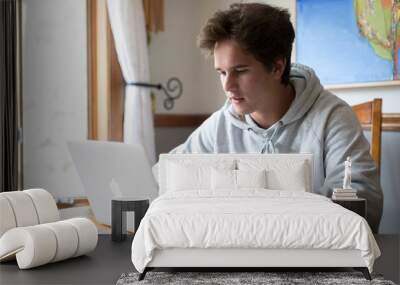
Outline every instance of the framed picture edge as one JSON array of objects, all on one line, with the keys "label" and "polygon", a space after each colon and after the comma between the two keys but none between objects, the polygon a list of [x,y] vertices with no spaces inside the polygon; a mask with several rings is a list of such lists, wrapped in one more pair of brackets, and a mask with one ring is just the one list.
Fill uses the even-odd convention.
[{"label": "framed picture edge", "polygon": [[323,85],[325,89],[330,90],[348,89],[355,88],[363,88],[376,87],[395,86],[400,86],[400,80],[388,80],[386,81],[382,81],[357,83],[337,84],[331,84]]},{"label": "framed picture edge", "polygon": [[[349,83],[335,84],[325,84],[325,85],[321,83],[326,90],[339,90],[343,89],[362,88],[378,87],[395,86],[400,86],[400,79],[395,80],[391,80],[387,80],[379,81]],[[291,58],[291,63],[296,63],[305,64],[297,61],[297,20],[297,12],[298,14],[297,7],[297,0],[289,0],[291,16],[292,23],[296,32],[296,36],[293,44]]]}]

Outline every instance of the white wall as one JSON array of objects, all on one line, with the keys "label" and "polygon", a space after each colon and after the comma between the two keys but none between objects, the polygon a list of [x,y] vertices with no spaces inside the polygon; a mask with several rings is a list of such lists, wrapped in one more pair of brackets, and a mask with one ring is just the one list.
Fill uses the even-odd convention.
[{"label": "white wall", "polygon": [[156,104],[156,113],[210,113],[216,110],[223,103],[225,98],[219,83],[216,72],[213,67],[213,63],[211,59],[207,60],[196,45],[196,38],[202,26],[209,17],[213,14],[215,10],[225,8],[235,1],[229,0],[222,0],[218,1],[212,0],[191,1],[185,0],[165,0],[165,31],[152,36],[149,48],[151,77],[153,82],[158,83],[165,83],[171,77],[176,76],[183,82],[183,94],[181,98],[175,102],[174,110],[166,111],[162,105],[164,97],[161,92],[157,92]]},{"label": "white wall", "polygon": [[377,98],[382,98],[382,111],[385,113],[400,113],[400,85],[398,86],[372,87],[352,88],[334,90],[330,90],[351,105],[357,104]]},{"label": "white wall", "polygon": [[84,140],[87,136],[87,83],[86,0],[67,1],[63,0],[22,0],[23,28],[22,52],[23,62],[23,154],[24,188],[40,187],[49,190],[55,197],[76,196],[85,195],[67,150],[66,143],[69,140]]}]

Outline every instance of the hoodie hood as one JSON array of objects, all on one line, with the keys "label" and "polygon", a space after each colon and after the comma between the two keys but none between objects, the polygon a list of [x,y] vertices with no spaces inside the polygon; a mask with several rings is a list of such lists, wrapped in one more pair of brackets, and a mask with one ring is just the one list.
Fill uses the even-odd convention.
[{"label": "hoodie hood", "polygon": [[[309,110],[320,95],[323,89],[318,78],[312,69],[303,65],[295,63],[291,65],[290,82],[293,86],[295,90],[295,98],[289,109],[281,119],[269,128],[275,128],[276,125],[284,125],[289,124],[302,118]],[[258,133],[264,133],[266,130],[259,127],[254,121],[249,114],[241,115],[236,113],[231,103],[227,100],[223,108],[226,118],[235,126],[242,129],[251,129]]]}]

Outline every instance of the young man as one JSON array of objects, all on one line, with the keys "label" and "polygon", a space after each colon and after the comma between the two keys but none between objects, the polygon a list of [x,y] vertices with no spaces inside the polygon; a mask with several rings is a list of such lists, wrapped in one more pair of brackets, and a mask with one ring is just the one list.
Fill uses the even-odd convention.
[{"label": "young man", "polygon": [[217,12],[205,25],[199,37],[199,46],[213,55],[215,68],[219,74],[222,85],[228,99],[224,106],[212,115],[197,129],[193,132],[186,142],[174,149],[173,153],[299,153],[307,152],[314,154],[315,175],[313,186],[315,192],[330,197],[334,187],[341,187],[343,179],[343,163],[349,155],[352,160],[352,187],[358,190],[359,196],[367,199],[367,219],[374,232],[377,232],[381,216],[383,200],[377,169],[369,153],[369,145],[363,134],[361,127],[351,108],[343,101],[324,89],[312,69],[298,64],[290,64],[294,30],[287,11],[266,5],[252,3],[250,4],[234,4],[228,10]]}]

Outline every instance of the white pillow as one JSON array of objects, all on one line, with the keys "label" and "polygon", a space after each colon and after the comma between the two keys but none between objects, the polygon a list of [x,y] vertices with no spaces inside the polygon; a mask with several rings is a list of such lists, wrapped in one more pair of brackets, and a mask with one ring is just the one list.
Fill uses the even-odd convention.
[{"label": "white pillow", "polygon": [[270,169],[267,173],[268,188],[273,189],[279,190],[300,191],[307,191],[307,184],[305,166],[305,162],[293,164],[292,163],[291,167],[284,170],[280,169]]},{"label": "white pillow", "polygon": [[237,161],[239,170],[243,170],[252,171],[266,169],[266,175],[267,189],[279,190],[302,191],[308,191],[309,187],[309,183],[307,177],[310,171],[307,166],[307,162],[303,160],[299,161],[295,161],[283,158],[281,159],[273,159],[269,160],[257,159],[249,160],[251,159],[242,159]]},{"label": "white pillow", "polygon": [[211,173],[211,188],[214,190],[238,190],[244,188],[266,188],[267,184],[266,177],[266,173],[265,169],[261,170],[234,170],[218,169],[212,168]]},{"label": "white pillow", "polygon": [[[211,190],[211,168],[220,169],[234,169],[236,164],[235,160],[229,159],[201,159],[191,158],[187,154],[187,158],[175,159],[168,161],[164,164],[165,170],[165,183],[160,183],[160,193],[167,191],[203,190]],[[165,190],[161,191],[161,190],[165,186]]]},{"label": "white pillow", "polygon": [[267,171],[264,169],[260,170],[236,170],[236,175],[237,187],[238,189],[243,188],[267,188]]},{"label": "white pillow", "polygon": [[152,173],[155,180],[158,185],[159,183],[159,169],[160,165],[159,165],[160,163],[159,162],[157,163],[156,164],[152,166]]},{"label": "white pillow", "polygon": [[174,163],[169,163],[167,173],[167,187],[168,191],[181,191],[197,189],[210,189],[210,167],[201,167],[190,165],[186,165]]},{"label": "white pillow", "polygon": [[211,168],[211,188],[214,190],[224,189],[227,190],[235,190],[236,188],[236,170],[222,169]]}]

